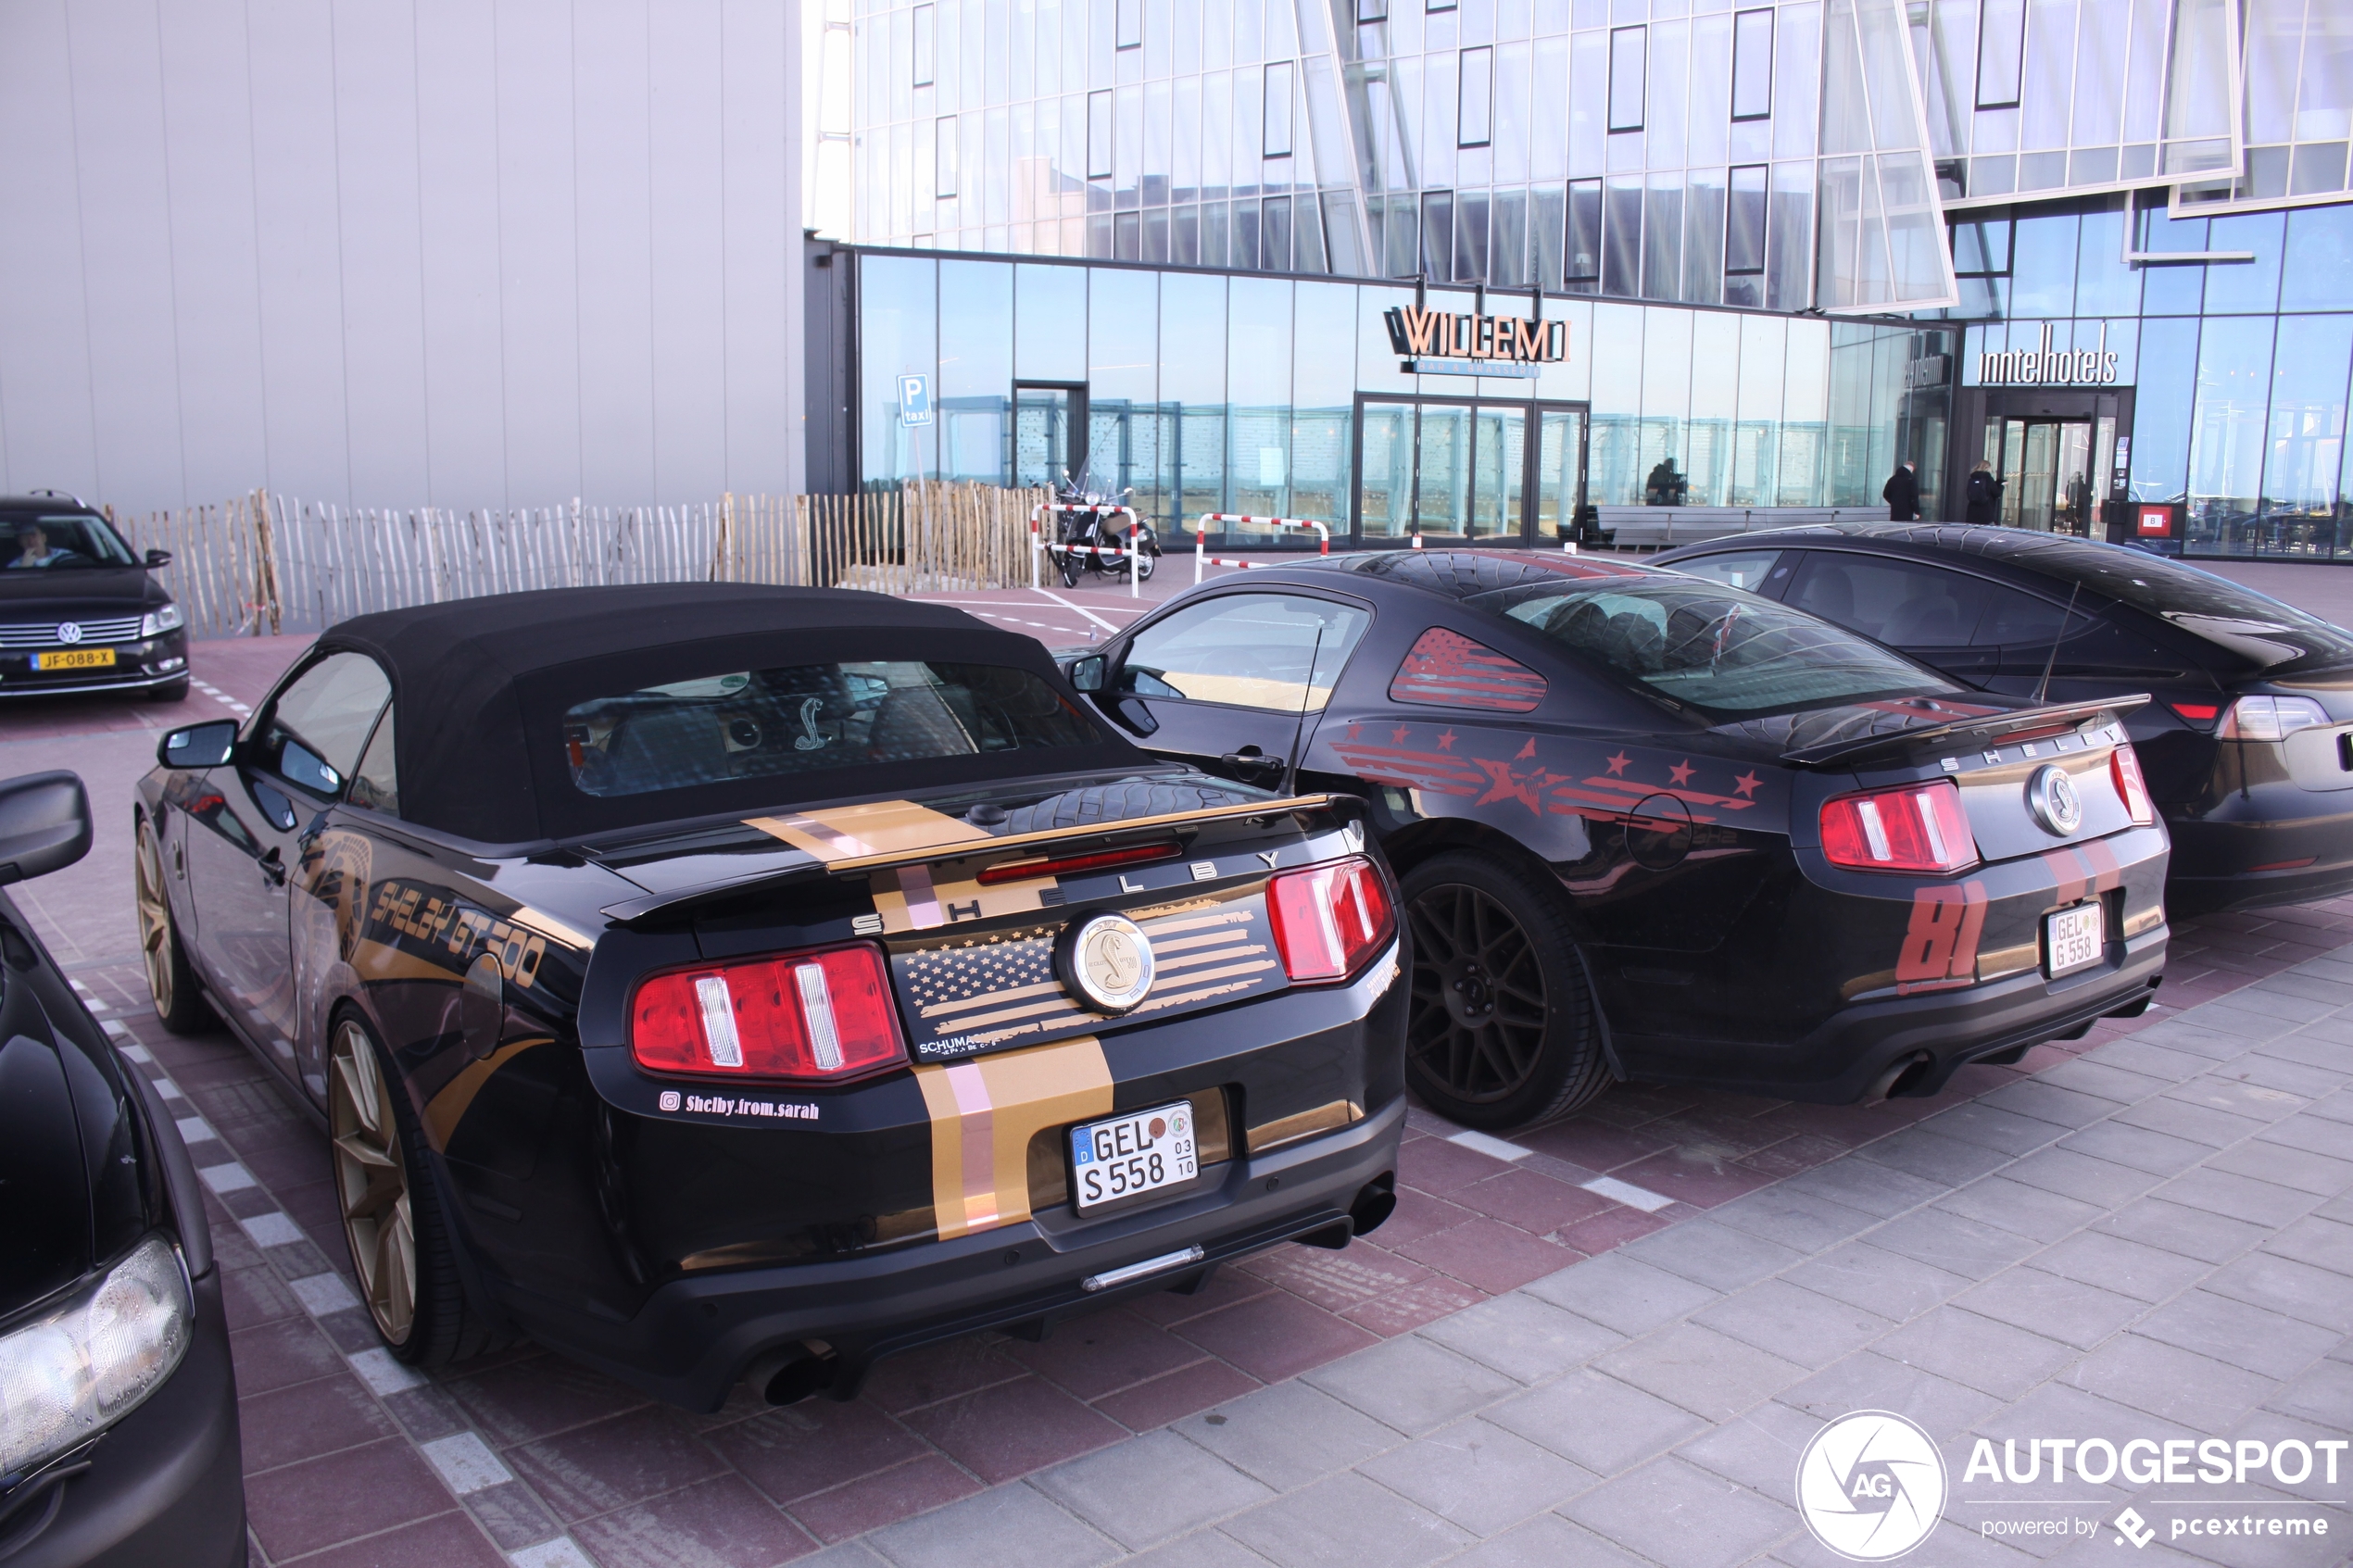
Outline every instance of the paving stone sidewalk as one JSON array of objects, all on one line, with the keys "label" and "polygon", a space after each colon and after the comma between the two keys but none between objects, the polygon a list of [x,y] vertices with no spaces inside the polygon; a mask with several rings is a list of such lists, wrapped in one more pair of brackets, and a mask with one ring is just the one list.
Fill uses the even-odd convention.
[{"label": "paving stone sidewalk", "polygon": [[[1161,1568],[1656,1565],[1696,1568],[1768,1561],[1812,1568],[1840,1561],[1810,1538],[1793,1505],[1797,1458],[1826,1420],[1870,1408],[1908,1416],[1940,1443],[1955,1499],[1914,1563],[2329,1564],[2353,1555],[2353,1466],[2342,1449],[2300,1486],[1964,1481],[1974,1439],[2205,1439],[2324,1442],[2353,1429],[2353,948],[2347,947],[1932,1117],[1915,1127],[1403,1336],[1126,1443],[886,1528],[812,1561],[827,1568],[1087,1568],[1136,1553]],[[2324,1519],[2327,1536],[2174,1536],[2176,1520]],[[2069,1517],[2075,1534],[2051,1537],[1988,1537],[1987,1522]],[[2109,1524],[2131,1506],[2158,1535],[2129,1549]]]}]

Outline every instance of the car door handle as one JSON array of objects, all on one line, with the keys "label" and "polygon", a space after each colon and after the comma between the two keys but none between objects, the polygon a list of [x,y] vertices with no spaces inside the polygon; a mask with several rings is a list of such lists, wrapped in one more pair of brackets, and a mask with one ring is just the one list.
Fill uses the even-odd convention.
[{"label": "car door handle", "polygon": [[282,886],[286,883],[287,873],[279,849],[273,847],[257,861],[264,876],[273,887]]}]

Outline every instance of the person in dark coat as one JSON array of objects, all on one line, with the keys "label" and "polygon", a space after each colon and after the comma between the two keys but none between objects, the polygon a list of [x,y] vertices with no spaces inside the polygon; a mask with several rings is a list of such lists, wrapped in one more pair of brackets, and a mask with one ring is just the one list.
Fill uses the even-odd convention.
[{"label": "person in dark coat", "polygon": [[1882,497],[1890,506],[1890,521],[1917,521],[1919,517],[1919,488],[1912,463],[1902,462],[1882,490]]},{"label": "person in dark coat", "polygon": [[1981,459],[1967,480],[1965,521],[1970,523],[1999,523],[2002,483],[1994,476],[1989,461]]}]

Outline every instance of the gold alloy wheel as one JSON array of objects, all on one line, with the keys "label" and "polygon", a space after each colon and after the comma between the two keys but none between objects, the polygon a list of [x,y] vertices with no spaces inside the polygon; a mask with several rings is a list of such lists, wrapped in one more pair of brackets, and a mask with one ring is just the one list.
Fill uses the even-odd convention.
[{"label": "gold alloy wheel", "polygon": [[336,1026],[331,1054],[329,1107],[337,1190],[351,1256],[366,1302],[384,1339],[396,1346],[407,1341],[414,1322],[417,1278],[416,1252],[410,1198],[393,1101],[371,1040],[359,1024],[346,1020]]},{"label": "gold alloy wheel", "polygon": [[157,1016],[170,1020],[176,1005],[172,923],[158,847],[153,830],[143,822],[138,828],[134,857],[135,902],[142,957]]}]

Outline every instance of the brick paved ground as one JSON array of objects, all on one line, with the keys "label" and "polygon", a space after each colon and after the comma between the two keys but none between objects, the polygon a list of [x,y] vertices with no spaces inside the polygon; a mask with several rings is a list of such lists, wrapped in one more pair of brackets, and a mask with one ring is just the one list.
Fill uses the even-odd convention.
[{"label": "brick paved ground", "polygon": [[[1499,1143],[1416,1113],[1403,1160],[1403,1201],[1388,1227],[1340,1254],[1290,1248],[1227,1272],[1202,1297],[1166,1296],[1065,1327],[1041,1346],[981,1336],[885,1366],[861,1401],[684,1417],[530,1348],[424,1382],[383,1355],[351,1294],[319,1134],[254,1060],[222,1036],[180,1042],[156,1029],[130,953],[128,795],[160,727],[251,704],[302,640],[197,645],[198,691],[186,705],[65,709],[0,717],[0,775],[62,764],[82,771],[101,813],[100,847],[83,866],[22,891],[59,958],[172,1095],[209,1184],[234,1321],[257,1562],[724,1564],[774,1563],[862,1535],[902,1566],[1009,1549],[1090,1562],[1229,1513],[1238,1520],[1183,1547],[1186,1561],[1340,1561],[1425,1562],[1585,1494],[1565,1514],[1670,1566],[1745,1555],[1615,1524],[1596,1498],[1716,1531],[1787,1508],[1787,1489],[1707,1461],[1696,1433],[1755,1457],[1869,1380],[1793,1400],[1756,1356],[1807,1370],[1869,1339],[1880,1365],[1938,1368],[2023,1352],[1985,1323],[2067,1311],[2069,1267],[2133,1301],[2179,1273],[2100,1240],[2139,1198],[2064,1149],[2033,1158],[2092,1188],[1977,1169],[2068,1136],[2070,1094],[2112,1092],[2191,1007],[2261,981],[2258,1013],[2206,1012],[2237,1046],[2292,1026],[2306,994],[2343,979],[2327,956],[2353,936],[2353,901],[2177,926],[2163,1008],[2006,1069],[1973,1069],[1940,1098],[1871,1109],[1807,1107],[1625,1085],[1580,1117]],[[2245,1127],[2220,1157],[2322,1198],[2328,1152],[2345,1148],[2343,1095],[2270,1131]],[[2246,1293],[2179,1285],[2129,1341],[2237,1333],[2291,1348],[2317,1343],[2231,1305]],[[975,608],[1057,644],[1126,621],[1126,596],[1000,596]],[[2021,1229],[2039,1247],[2063,1218],[2082,1265],[2040,1261],[2012,1286],[2029,1307],[1945,1306]],[[1653,1325],[1612,1315],[1625,1282],[1658,1270],[1710,1287]],[[2278,1353],[2266,1366],[2289,1398],[2342,1399],[2344,1378]],[[1629,1443],[1627,1464],[1691,1438],[1648,1482],[1600,1481],[1620,1469],[1565,1443]],[[1241,1456],[1266,1411],[1314,1411],[1356,1437],[1266,1428],[1274,1458]],[[2122,1126],[2219,1092],[2158,1085],[2097,1114]],[[1572,1524],[1536,1523],[1512,1537],[1550,1562],[1600,1549]],[[2194,1223],[2176,1242],[2210,1265],[2268,1241]],[[1779,1329],[1710,1316],[1746,1270],[1780,1277],[1740,1293]],[[2328,1073],[2311,1031],[2255,1059]],[[1836,1251],[1877,1215],[1921,1244]],[[2343,1239],[2316,1219],[2284,1245],[2323,1262]],[[1755,1484],[1737,1503],[1710,1501],[1708,1473]],[[1442,1442],[1423,1428],[1495,1404]],[[1602,1356],[1541,1398],[1516,1391]],[[2140,1296],[2106,1272],[2131,1264],[2149,1274]],[[2156,1181],[2171,1170],[2094,1150]],[[1916,1255],[1944,1280],[1881,1261]]]}]

